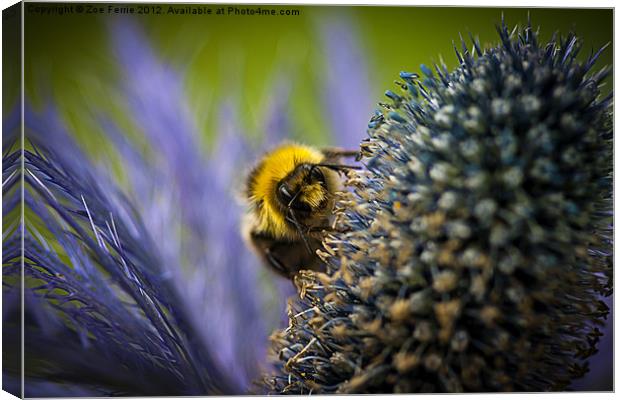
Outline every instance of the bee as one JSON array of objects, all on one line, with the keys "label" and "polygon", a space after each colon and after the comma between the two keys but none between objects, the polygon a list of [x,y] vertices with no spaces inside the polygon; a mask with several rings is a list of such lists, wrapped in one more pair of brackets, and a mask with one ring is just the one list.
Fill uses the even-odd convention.
[{"label": "bee", "polygon": [[243,236],[267,266],[271,267],[275,272],[291,280],[299,270],[306,269],[320,271],[325,269],[315,251],[321,247],[321,243],[326,231],[332,230],[333,212],[335,194],[341,187],[340,173],[349,169],[356,169],[360,167],[340,164],[341,157],[358,157],[358,152],[333,148],[319,149],[299,144],[285,143],[266,154],[249,174],[246,184],[246,196],[250,206],[243,220]]}]

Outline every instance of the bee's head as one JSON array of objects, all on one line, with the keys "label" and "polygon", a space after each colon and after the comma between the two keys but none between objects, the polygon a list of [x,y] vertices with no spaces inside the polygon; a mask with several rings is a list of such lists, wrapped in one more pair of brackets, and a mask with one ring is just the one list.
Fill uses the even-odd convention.
[{"label": "bee's head", "polygon": [[304,163],[297,166],[294,170],[278,183],[276,188],[277,192],[277,198],[282,206],[292,210],[298,216],[302,218],[307,217],[323,210],[328,206],[330,196],[326,174],[332,173],[328,170],[324,170],[322,167],[312,164]]}]

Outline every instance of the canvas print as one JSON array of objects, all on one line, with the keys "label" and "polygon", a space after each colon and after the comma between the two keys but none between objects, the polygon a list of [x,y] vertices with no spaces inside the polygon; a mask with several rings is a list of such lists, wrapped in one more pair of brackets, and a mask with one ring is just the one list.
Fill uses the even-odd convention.
[{"label": "canvas print", "polygon": [[193,3],[22,3],[3,10],[2,273],[2,389],[18,397],[280,395],[499,392],[613,391],[613,9],[281,5]]}]

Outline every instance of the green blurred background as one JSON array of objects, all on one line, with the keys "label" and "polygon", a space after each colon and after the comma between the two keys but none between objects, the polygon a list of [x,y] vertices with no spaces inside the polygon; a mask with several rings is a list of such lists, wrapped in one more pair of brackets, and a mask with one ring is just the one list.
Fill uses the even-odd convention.
[{"label": "green blurred background", "polygon": [[[134,16],[143,26],[162,60],[182,73],[189,103],[207,146],[216,131],[222,102],[232,100],[240,117],[238,122],[250,136],[260,137],[269,102],[280,79],[290,86],[290,118],[295,131],[291,136],[318,144],[328,142],[330,125],[326,119],[323,89],[327,64],[320,32],[325,21],[351,26],[365,64],[372,102],[383,101],[383,91],[392,88],[400,70],[418,71],[421,63],[430,65],[442,58],[451,69],[457,65],[451,43],[470,32],[479,37],[484,47],[495,44],[498,39],[495,29],[503,14],[508,25],[525,24],[529,13],[534,27],[539,26],[543,41],[548,39],[555,30],[565,34],[573,29],[583,40],[582,56],[612,41],[613,13],[612,9],[442,8],[361,6],[357,7],[324,6],[320,7],[291,5],[274,9],[299,9],[300,16],[190,16],[168,15]],[[51,99],[72,131],[78,134],[81,142],[92,150],[100,144],[96,139],[102,133],[95,117],[98,112],[109,114],[129,133],[133,128],[120,98],[118,67],[109,43],[109,23],[113,15],[65,15],[45,16],[25,10],[25,82],[27,99],[38,109]],[[610,47],[602,55],[599,66],[612,64],[612,51]],[[9,96],[5,98],[5,108],[15,101],[15,97]],[[606,91],[612,87],[610,77]],[[371,102],[368,117],[373,108]]]}]

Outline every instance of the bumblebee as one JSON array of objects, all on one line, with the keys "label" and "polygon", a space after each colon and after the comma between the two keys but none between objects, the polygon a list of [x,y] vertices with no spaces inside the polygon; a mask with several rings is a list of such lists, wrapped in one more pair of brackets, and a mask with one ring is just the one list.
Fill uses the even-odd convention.
[{"label": "bumblebee", "polygon": [[305,269],[321,271],[325,268],[315,251],[320,247],[326,231],[330,231],[333,220],[334,193],[341,188],[341,172],[348,169],[355,169],[359,167],[339,164],[342,157],[358,157],[358,152],[331,148],[319,150],[312,147],[299,144],[286,143],[266,154],[248,176],[246,184],[246,194],[249,204],[249,210],[246,214],[243,223],[243,234],[246,240],[262,259],[264,263],[280,275],[292,279],[299,270]]}]

